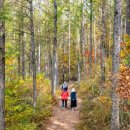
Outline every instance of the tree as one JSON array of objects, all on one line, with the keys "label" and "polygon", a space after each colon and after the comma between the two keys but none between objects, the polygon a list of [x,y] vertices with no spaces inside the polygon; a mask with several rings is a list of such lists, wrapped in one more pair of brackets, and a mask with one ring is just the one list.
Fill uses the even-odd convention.
[{"label": "tree", "polygon": [[84,51],[85,47],[84,49],[85,45],[84,47],[84,2],[85,1],[81,0],[81,23],[80,36],[80,52],[81,62],[80,60],[81,63],[80,68],[81,66],[81,71],[84,70],[85,70],[85,64]]},{"label": "tree", "polygon": [[130,37],[130,0],[126,0],[127,9],[126,18],[126,32]]},{"label": "tree", "polygon": [[106,1],[103,0],[102,3],[102,32],[101,39],[102,39],[100,47],[100,55],[101,59],[100,59],[101,73],[101,85],[100,94],[104,93],[103,92],[105,79],[105,54],[106,40]]},{"label": "tree", "polygon": [[30,10],[30,26],[31,40],[31,59],[32,65],[33,79],[33,106],[35,109],[36,105],[37,97],[36,82],[36,62],[35,53],[35,49],[34,34],[34,28],[33,13],[33,0],[30,0],[28,1],[30,5],[29,12]]},{"label": "tree", "polygon": [[21,64],[22,68],[22,73],[21,71],[23,79],[25,79],[25,45],[24,41],[25,43],[24,38],[24,17],[22,16],[23,14],[23,6],[21,6],[20,12],[22,13],[20,17],[20,36],[21,50],[22,55],[21,53],[21,59],[22,63],[21,61],[22,66]]},{"label": "tree", "polygon": [[57,57],[57,4],[56,0],[54,0],[54,32],[53,47],[53,82],[52,91],[53,97],[55,95],[56,89],[58,78],[58,72]]},{"label": "tree", "polygon": [[[5,24],[3,19],[0,19],[0,130],[4,130],[5,128]],[[0,14],[1,16],[1,12],[3,11],[3,5],[4,1],[2,0],[0,0]]]},{"label": "tree", "polygon": [[89,58],[89,66],[90,76],[92,73],[92,18],[93,14],[92,11],[93,6],[93,2],[94,1],[90,0],[90,42],[89,49],[90,53]]},{"label": "tree", "polygon": [[69,57],[67,58],[69,58],[68,62],[69,72],[69,79],[70,81],[71,68],[71,61],[70,63],[71,59],[70,60],[71,56],[70,58],[71,53],[70,55],[71,51],[70,53],[71,40],[71,16],[70,12],[71,14],[70,9],[70,0],[69,3],[69,9],[68,14],[69,12],[68,17],[69,22],[68,29],[68,38],[69,48],[68,52],[69,50]]},{"label": "tree", "polygon": [[120,40],[121,28],[121,23],[122,7],[122,0],[115,0],[114,15],[114,38],[113,49],[112,64],[112,71],[113,75],[112,82],[112,111],[111,126],[111,130],[118,130],[120,129],[119,116],[119,99],[118,95],[116,91],[116,88],[118,88],[118,84],[117,75],[119,71],[119,66],[120,50],[120,44],[121,38]]},{"label": "tree", "polygon": [[[37,66],[39,74],[41,71],[41,44],[40,31],[40,21],[41,20],[39,20],[38,24],[38,35],[39,33],[38,38],[38,61]],[[40,3],[41,5],[41,0],[38,0],[38,6],[39,12],[42,12],[41,11]],[[38,16],[38,20],[39,18],[40,19],[41,16],[41,14],[39,13]]]}]

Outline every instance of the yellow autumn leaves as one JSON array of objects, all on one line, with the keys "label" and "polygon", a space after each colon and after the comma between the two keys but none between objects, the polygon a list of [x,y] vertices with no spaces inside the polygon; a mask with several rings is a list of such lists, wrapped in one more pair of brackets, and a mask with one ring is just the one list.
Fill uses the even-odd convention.
[{"label": "yellow autumn leaves", "polygon": [[120,54],[121,58],[123,58],[127,56],[129,53],[130,55],[130,38],[127,34],[125,35],[124,36],[125,42],[122,42],[121,45],[121,53]]}]

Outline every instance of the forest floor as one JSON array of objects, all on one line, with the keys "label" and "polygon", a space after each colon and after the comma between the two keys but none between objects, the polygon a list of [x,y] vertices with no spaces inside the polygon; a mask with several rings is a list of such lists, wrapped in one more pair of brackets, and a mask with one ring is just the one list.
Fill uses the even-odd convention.
[{"label": "forest floor", "polygon": [[[70,107],[70,100],[68,100],[67,105],[68,108],[66,109],[61,108],[61,102],[59,99],[58,104],[58,105],[53,107],[53,116],[51,117],[50,118],[48,122],[45,127],[41,130],[75,130],[75,128],[79,121],[79,112],[81,105],[81,99],[78,98],[77,101],[77,106],[76,110],[71,110]],[[70,90],[73,86],[73,84],[69,85],[69,92]]]}]

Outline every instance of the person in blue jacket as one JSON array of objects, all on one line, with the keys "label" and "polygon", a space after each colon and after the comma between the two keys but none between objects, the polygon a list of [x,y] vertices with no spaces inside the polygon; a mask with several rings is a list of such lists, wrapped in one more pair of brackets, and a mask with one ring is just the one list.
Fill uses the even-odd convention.
[{"label": "person in blue jacket", "polygon": [[71,109],[74,109],[74,111],[77,106],[77,99],[76,92],[75,88],[72,88],[70,95],[71,99],[71,104],[70,105]]},{"label": "person in blue jacket", "polygon": [[66,82],[65,80],[61,87],[62,91],[67,91],[68,90],[68,86]]}]

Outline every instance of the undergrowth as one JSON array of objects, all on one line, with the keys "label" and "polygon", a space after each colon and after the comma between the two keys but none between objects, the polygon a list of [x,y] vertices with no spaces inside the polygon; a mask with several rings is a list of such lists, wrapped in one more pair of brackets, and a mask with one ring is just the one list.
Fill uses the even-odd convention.
[{"label": "undergrowth", "polygon": [[6,102],[5,106],[6,114],[6,129],[9,130],[37,130],[48,117],[52,115],[51,114],[52,110],[51,111],[52,105],[52,97],[50,93],[50,89],[51,89],[50,85],[49,80],[44,77],[44,75],[40,74],[37,77],[37,106],[34,110],[32,103],[33,105],[32,95],[33,97],[32,83],[32,79],[28,77],[24,80],[21,78],[16,78],[15,80],[9,79],[6,83]]},{"label": "undergrowth", "polygon": [[[80,86],[78,91],[80,96],[82,99],[82,106],[80,112],[80,122],[77,127],[77,130],[110,130],[111,120],[111,108],[112,104],[111,95],[111,81],[109,78],[109,65],[111,64],[108,64],[107,72],[106,81],[104,85],[104,90],[102,95],[100,95],[100,75],[100,71],[98,66],[95,68],[96,74],[92,74],[95,75],[90,78],[87,78],[82,81],[81,82]],[[129,129],[129,115],[128,111],[125,110],[124,107],[128,109],[129,103],[128,105],[129,100],[126,101],[125,106],[123,99],[120,103],[120,125],[121,130],[125,130]]]}]

